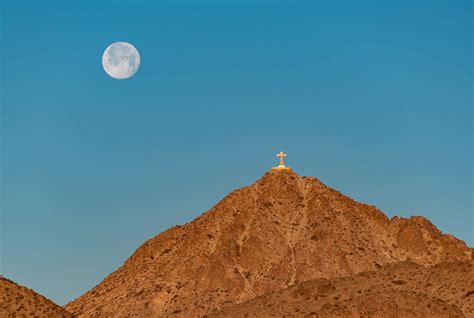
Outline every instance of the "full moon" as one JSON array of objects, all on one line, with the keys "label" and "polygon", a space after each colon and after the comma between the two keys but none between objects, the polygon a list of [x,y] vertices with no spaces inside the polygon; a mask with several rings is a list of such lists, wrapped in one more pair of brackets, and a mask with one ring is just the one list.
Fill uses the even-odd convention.
[{"label": "full moon", "polygon": [[115,42],[107,47],[103,54],[102,59],[102,64],[105,71],[108,75],[116,79],[125,79],[130,77],[134,75],[137,71],[140,65],[140,56],[137,49],[132,45],[126,42]]}]

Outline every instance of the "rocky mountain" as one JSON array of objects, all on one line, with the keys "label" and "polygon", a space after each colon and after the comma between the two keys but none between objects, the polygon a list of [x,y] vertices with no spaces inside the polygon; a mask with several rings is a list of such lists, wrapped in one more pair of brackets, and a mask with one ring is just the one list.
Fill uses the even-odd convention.
[{"label": "rocky mountain", "polygon": [[19,317],[56,318],[68,318],[74,316],[48,299],[38,294],[34,291],[25,287],[20,286],[13,282],[3,277],[0,277],[0,317]]},{"label": "rocky mountain", "polygon": [[[471,262],[472,250],[453,236],[443,234],[425,218],[419,217],[389,219],[375,207],[357,202],[311,177],[302,177],[290,170],[272,170],[252,185],[232,192],[214,207],[190,223],[172,228],[147,241],[119,268],[98,285],[66,306],[67,310],[80,317],[196,317],[236,309],[235,305],[242,304],[242,312],[250,308],[259,308],[262,294],[270,300],[288,296],[290,301],[292,293],[299,288],[314,287],[317,294],[321,284],[334,286],[333,297],[339,297],[341,307],[346,296],[339,290],[348,283],[345,279],[353,279],[364,288],[370,285],[364,278],[366,272],[381,272],[371,275],[383,281],[384,286],[398,293],[403,301],[396,306],[414,306],[414,298],[402,296],[406,288],[411,290],[412,285],[392,283],[388,277],[380,276],[383,268],[392,273],[400,262],[413,266],[430,267],[450,262]],[[444,305],[451,314],[468,313],[467,308],[444,297],[433,298],[428,291],[424,291],[426,297],[419,304],[438,313]],[[373,287],[362,294],[367,298],[347,300],[347,308],[378,299],[384,304],[389,298],[376,298],[382,287]],[[309,297],[318,297],[312,290]]]}]

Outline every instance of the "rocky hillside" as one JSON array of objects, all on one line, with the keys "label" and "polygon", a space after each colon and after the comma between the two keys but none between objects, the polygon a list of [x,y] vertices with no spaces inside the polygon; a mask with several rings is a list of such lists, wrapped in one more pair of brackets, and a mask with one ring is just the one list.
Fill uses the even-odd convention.
[{"label": "rocky hillside", "polygon": [[0,277],[0,317],[19,317],[56,318],[68,318],[73,316],[61,307],[30,289],[20,286],[6,278]]},{"label": "rocky hillside", "polygon": [[97,286],[66,306],[69,311],[81,317],[146,317],[169,316],[195,317],[217,312],[226,307],[237,304],[308,281],[320,279],[331,280],[364,272],[377,270],[392,263],[408,261],[424,266],[431,266],[442,262],[469,261],[472,257],[472,250],[461,241],[452,236],[443,234],[425,218],[419,217],[389,219],[375,207],[357,202],[322,183],[316,178],[302,177],[289,170],[267,172],[260,180],[249,186],[232,192],[214,207],[190,223],[172,228],[147,241],[118,269]]},{"label": "rocky hillside", "polygon": [[343,278],[310,280],[279,291],[272,292],[244,303],[225,308],[220,312],[208,317],[253,317],[288,316],[296,315],[304,317],[369,317],[375,314],[382,317],[474,317],[474,267],[472,262],[460,262],[442,263],[429,267],[425,267],[412,262],[401,262],[385,265],[379,270],[368,272],[363,272],[353,276]]}]

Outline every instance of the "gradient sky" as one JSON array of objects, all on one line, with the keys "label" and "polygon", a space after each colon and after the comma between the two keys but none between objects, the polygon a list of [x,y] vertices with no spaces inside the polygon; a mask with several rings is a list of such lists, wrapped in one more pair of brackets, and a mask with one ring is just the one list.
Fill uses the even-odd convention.
[{"label": "gradient sky", "polygon": [[[288,153],[287,162],[300,175],[313,176],[359,201],[375,205],[389,216],[424,215],[441,229],[473,245],[472,126],[473,58],[472,1],[390,1],[274,2],[266,1],[240,3],[184,1],[155,4],[142,1],[103,1],[101,6],[90,1],[57,1],[3,3],[0,16],[2,179],[0,273],[62,304],[84,293],[117,268],[141,243],[173,225],[185,223],[207,210],[232,190],[252,183],[278,162],[275,154],[282,149]],[[114,80],[104,73],[100,60],[105,47],[116,41],[130,42],[141,52],[141,69],[129,80]]]}]

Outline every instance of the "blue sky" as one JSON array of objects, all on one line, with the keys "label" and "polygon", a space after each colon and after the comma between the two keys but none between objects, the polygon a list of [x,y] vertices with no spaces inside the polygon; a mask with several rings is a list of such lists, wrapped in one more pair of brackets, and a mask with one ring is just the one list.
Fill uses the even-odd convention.
[{"label": "blue sky", "polygon": [[[176,224],[189,222],[236,188],[252,183],[278,162],[275,154],[282,149],[288,153],[287,162],[298,174],[313,176],[359,201],[376,205],[389,216],[424,215],[440,229],[473,245],[472,126],[473,57],[472,5],[471,1],[311,2],[178,2],[88,2],[41,2],[1,4],[0,18],[2,177],[0,273],[30,287],[62,305],[89,289],[118,267],[143,241]],[[106,76],[100,58],[107,45],[117,41],[131,42],[141,53],[141,67],[132,79],[119,81]]]}]

